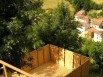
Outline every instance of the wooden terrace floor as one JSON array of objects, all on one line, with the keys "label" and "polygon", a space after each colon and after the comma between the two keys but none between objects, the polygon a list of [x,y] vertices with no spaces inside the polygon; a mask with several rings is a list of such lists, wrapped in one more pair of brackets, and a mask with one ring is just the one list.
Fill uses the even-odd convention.
[{"label": "wooden terrace floor", "polygon": [[30,70],[30,74],[31,74],[35,77],[63,77],[70,73],[73,69],[68,69],[64,67],[50,61],[36,68],[31,71]]}]

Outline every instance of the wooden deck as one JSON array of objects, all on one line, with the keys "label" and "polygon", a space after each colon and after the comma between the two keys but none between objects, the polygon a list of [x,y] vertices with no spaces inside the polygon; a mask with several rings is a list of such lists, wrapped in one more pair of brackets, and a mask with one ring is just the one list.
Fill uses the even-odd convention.
[{"label": "wooden deck", "polygon": [[64,67],[50,61],[38,67],[31,71],[29,72],[35,77],[63,77],[70,73],[73,69],[68,69]]}]

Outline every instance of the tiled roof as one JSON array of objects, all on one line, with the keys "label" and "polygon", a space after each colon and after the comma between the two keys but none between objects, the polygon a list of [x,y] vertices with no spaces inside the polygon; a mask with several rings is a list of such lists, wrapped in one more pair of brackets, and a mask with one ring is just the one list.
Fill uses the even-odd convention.
[{"label": "tiled roof", "polygon": [[90,24],[89,23],[79,22],[81,25],[87,28],[90,28]]},{"label": "tiled roof", "polygon": [[103,18],[97,18],[92,21],[92,25],[102,26],[100,25],[103,24]]},{"label": "tiled roof", "polygon": [[83,20],[89,20],[89,17],[87,15],[83,15],[79,14],[74,16],[76,17]]},{"label": "tiled roof", "polygon": [[80,10],[80,11],[75,14],[80,14],[85,15],[85,10]]},{"label": "tiled roof", "polygon": [[90,28],[89,30],[88,28],[88,32],[93,32],[99,34],[100,36],[102,32],[97,30],[94,28]]},{"label": "tiled roof", "polygon": [[89,19],[89,15],[88,17],[87,15],[83,17],[83,20],[88,20]]}]

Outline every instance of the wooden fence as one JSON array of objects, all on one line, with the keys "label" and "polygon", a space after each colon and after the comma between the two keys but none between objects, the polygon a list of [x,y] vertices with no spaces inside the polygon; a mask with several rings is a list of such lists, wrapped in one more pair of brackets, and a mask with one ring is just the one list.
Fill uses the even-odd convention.
[{"label": "wooden fence", "polygon": [[13,69],[11,70],[15,70],[15,71],[25,75],[25,76],[30,77],[34,77],[32,75],[16,67],[3,61],[1,60],[0,59],[0,64],[2,64],[3,65],[4,75],[3,77],[12,77],[8,75],[10,74],[6,73],[8,72],[6,68],[7,67]]},{"label": "wooden fence", "polygon": [[23,59],[25,65],[21,68],[23,70],[27,72],[28,72],[37,67],[51,60],[52,61],[59,64],[60,65],[69,69],[74,69],[71,73],[66,76],[67,77],[88,77],[89,71],[89,58],[84,56],[77,53],[75,53],[65,49],[52,45],[49,44],[45,46],[31,52],[27,53]]}]

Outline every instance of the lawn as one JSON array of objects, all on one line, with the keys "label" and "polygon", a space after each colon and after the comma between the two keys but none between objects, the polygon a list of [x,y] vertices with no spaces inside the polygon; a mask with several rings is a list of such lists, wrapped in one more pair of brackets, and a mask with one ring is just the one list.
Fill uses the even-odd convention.
[{"label": "lawn", "polygon": [[56,6],[63,1],[64,2],[67,7],[68,5],[68,7],[73,14],[75,11],[75,10],[69,2],[64,0],[43,0],[43,7],[41,8],[46,9],[58,7]]},{"label": "lawn", "polygon": [[98,4],[102,4],[103,2],[103,0],[91,0]]},{"label": "lawn", "polygon": [[46,9],[51,8],[55,8],[58,4],[59,2],[60,4],[61,0],[43,0],[44,4],[43,2],[43,8]]},{"label": "lawn", "polygon": [[97,13],[97,14],[101,12],[103,10],[91,10],[87,13],[90,14]]}]

